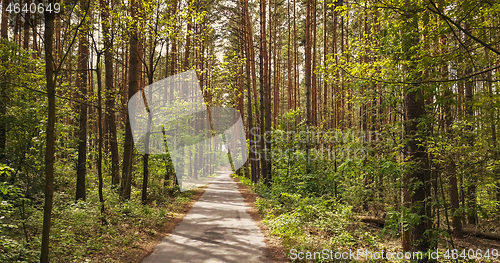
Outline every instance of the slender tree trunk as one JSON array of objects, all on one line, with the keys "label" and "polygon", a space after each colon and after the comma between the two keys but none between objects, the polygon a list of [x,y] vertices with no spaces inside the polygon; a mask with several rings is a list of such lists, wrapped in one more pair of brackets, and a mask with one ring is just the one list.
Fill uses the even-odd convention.
[{"label": "slender tree trunk", "polygon": [[[467,205],[470,210],[468,214],[467,219],[468,223],[472,225],[476,225],[477,221],[476,205],[477,203],[477,192],[476,194],[477,186],[477,178],[473,175],[469,186],[467,189],[468,201]],[[468,123],[472,122],[471,118],[474,118],[473,105],[472,106],[473,92],[473,82],[472,78],[465,80],[465,91],[466,109],[465,113]],[[471,67],[467,67],[465,71],[465,75],[469,75],[473,72]],[[466,31],[470,32],[470,26],[467,22],[464,27]],[[470,45],[470,40],[467,36],[464,44]],[[471,133],[473,130],[472,124],[468,126]],[[474,142],[470,141],[469,143],[471,147]]]},{"label": "slender tree trunk", "polygon": [[[54,160],[55,138],[55,123],[56,119],[55,90],[56,89],[52,55],[53,45],[54,21],[55,15],[54,13],[44,12],[45,20],[44,34],[45,44],[45,68],[47,92],[48,104],[48,115],[46,131],[45,164],[45,198],[43,224],[40,263],[49,263],[49,243],[50,239],[51,217],[54,188]],[[54,0],[49,0],[49,4],[54,4]]]},{"label": "slender tree trunk", "polygon": [[[132,0],[131,5],[131,14],[132,20],[130,42],[129,70],[128,83],[128,98],[130,98],[137,92],[139,84],[138,68],[140,63],[139,56],[138,24],[138,19],[137,14],[139,6],[138,0]],[[130,120],[127,112],[127,115],[125,129],[125,135],[124,152],[122,173],[121,196],[125,199],[130,199],[131,192],[132,176],[131,170],[133,158],[133,141]]]},{"label": "slender tree trunk", "polygon": [[311,41],[311,0],[306,0],[306,10],[305,33],[305,78],[306,100],[306,106],[307,124],[308,126],[312,125],[311,99]]},{"label": "slender tree trunk", "polygon": [[37,25],[38,21],[37,16],[38,15],[34,14],[32,20],[31,20],[33,25],[32,26],[32,50],[36,52],[33,52],[33,56],[34,58],[39,57],[40,54],[38,45],[37,36]]},{"label": "slender tree trunk", "polygon": [[102,26],[103,30],[104,50],[105,76],[105,82],[106,90],[105,94],[106,100],[106,106],[107,132],[107,138],[111,155],[111,170],[112,184],[117,186],[120,182],[119,169],[119,158],[116,128],[116,116],[114,111],[115,103],[114,77],[113,66],[113,41],[110,30],[111,24],[109,17],[109,3],[105,0],[100,0]]},{"label": "slender tree trunk", "polygon": [[[79,90],[79,94],[78,98],[82,101],[79,105],[79,137],[78,152],[77,175],[76,196],[76,200],[86,200],[86,176],[87,154],[87,112],[88,108],[87,104],[88,78],[89,48],[88,31],[89,26],[85,23],[81,26],[81,30],[79,33],[78,60],[78,70],[76,84]],[[89,15],[84,12],[89,12],[89,9],[87,0],[81,0],[80,4],[83,9],[79,19],[83,19]]]},{"label": "slender tree trunk", "polygon": [[[242,120],[244,120],[245,115],[244,110],[244,97],[245,95],[244,90],[243,71],[243,65],[239,65],[237,81],[238,85],[238,109],[241,115]],[[244,45],[244,43],[241,43],[239,44]]]},{"label": "slender tree trunk", "polygon": [[[274,68],[273,75],[274,95],[273,100],[274,98],[273,107],[274,105],[273,112],[273,122],[276,128],[277,124],[277,118],[279,111],[279,100],[280,98],[279,89],[278,70],[279,72],[278,53],[277,39],[278,37],[278,27],[276,19],[273,20],[275,20],[275,24],[274,37],[272,37],[273,49],[273,62]],[[276,12],[276,4],[275,6],[275,14]]]},{"label": "slender tree trunk", "polygon": [[[327,62],[327,53],[328,47],[327,42],[328,44],[327,37],[328,26],[327,19],[327,1],[323,1],[323,66],[326,70]],[[328,103],[328,85],[327,78],[326,74],[324,74],[323,79],[323,96],[322,115],[325,121],[326,128],[330,128],[332,127],[328,125],[329,123],[328,119],[331,118],[329,114]]]},{"label": "slender tree trunk", "polygon": [[[458,182],[457,178],[456,165],[454,158],[454,156],[450,156],[449,160],[445,164],[445,169],[449,178],[450,190],[451,213],[453,230],[453,236],[457,237],[461,237],[463,233],[462,224],[460,216],[456,211],[459,209]],[[445,123],[444,130],[447,135],[450,142],[453,141],[454,135],[452,127],[454,119],[452,112],[453,99],[454,95],[451,87],[444,90],[444,107]],[[445,34],[441,34],[439,40],[440,54],[446,54],[446,50],[443,49],[447,46]],[[448,79],[448,74],[449,76],[447,65],[442,65],[440,69],[442,79]],[[438,24],[443,25],[445,23],[442,18],[439,18]],[[441,10],[444,6],[440,3],[439,3]]]},{"label": "slender tree trunk", "polygon": [[124,65],[129,65],[130,61],[129,60],[129,49],[127,45],[128,44],[124,42],[123,48],[124,50],[124,61],[122,73],[121,97],[121,102],[122,108],[121,115],[120,128],[124,129],[125,127],[126,121],[128,117],[127,113],[128,109],[127,110],[128,92],[128,66]]},{"label": "slender tree trunk", "polygon": [[185,51],[184,58],[184,63],[183,67],[186,72],[189,68],[190,53],[191,45],[191,41],[192,33],[191,35],[192,27],[191,9],[189,6],[191,1],[189,1],[188,8],[187,26],[186,41]]},{"label": "slender tree trunk", "polygon": [[[1,79],[0,82],[0,163],[6,163],[6,153],[7,131],[7,125],[5,116],[7,112],[7,104],[8,98],[7,89],[8,87],[7,80]],[[8,13],[6,9],[9,3],[9,0],[2,0],[2,13],[0,33],[0,41],[4,42],[8,42],[8,35],[7,31],[8,25]],[[5,63],[6,57],[1,57],[0,61],[3,65]]]},{"label": "slender tree trunk", "polygon": [[298,84],[298,79],[299,75],[298,70],[298,54],[297,43],[298,39],[297,35],[296,14],[296,0],[293,0],[293,23],[294,39],[293,37],[294,61],[293,68],[294,74],[293,72],[294,78],[293,99],[293,108],[296,109],[298,108],[296,107],[300,107],[300,96]]},{"label": "slender tree trunk", "polygon": [[[142,197],[142,203],[145,204],[147,203],[147,194],[149,175],[149,159],[150,137],[150,133],[152,122],[152,114],[149,105],[150,102],[153,101],[153,95],[151,91],[146,95],[143,88],[141,90],[144,101],[148,114],[147,131],[145,141],[145,153],[143,157],[143,174]],[[154,76],[155,68],[154,62],[155,52],[156,46],[153,40],[153,35],[150,39],[150,53],[148,61],[147,71],[148,85],[152,85],[154,82]],[[146,96],[149,95],[149,97]]]},{"label": "slender tree trunk", "polygon": [[0,29],[0,37],[3,39],[8,39],[8,28],[9,16],[10,12],[7,12],[6,9],[8,6],[10,2],[10,0],[2,0],[2,15]]},{"label": "slender tree trunk", "polygon": [[287,52],[287,81],[288,79],[287,86],[287,109],[289,110],[293,108],[292,105],[292,96],[293,98],[292,91],[292,85],[291,56],[292,51],[291,48],[291,28],[290,7],[290,0],[288,0],[287,3],[287,11],[288,31]]},{"label": "slender tree trunk", "polygon": [[253,58],[253,54],[251,50],[253,46],[253,38],[250,21],[249,13],[248,0],[243,0],[244,22],[244,26],[243,26],[245,33],[246,41],[244,41],[245,45],[246,66],[247,84],[247,112],[248,124],[247,122],[248,130],[247,132],[250,143],[249,159],[251,168],[251,176],[252,182],[256,183],[258,180],[258,162],[255,157],[256,143],[255,137],[252,131],[254,127],[252,105],[255,105],[252,103],[251,84],[255,93],[256,87],[256,82],[251,70],[255,71],[254,65],[252,62]]},{"label": "slender tree trunk", "polygon": [[24,17],[25,21],[24,19],[23,39],[23,48],[26,50],[28,50],[29,46],[30,34],[30,21],[31,15],[28,13],[26,13]]},{"label": "slender tree trunk", "polygon": [[316,68],[316,46],[317,42],[316,37],[317,32],[316,25],[317,24],[316,13],[317,5],[316,0],[313,0],[311,4],[312,4],[311,12],[312,20],[312,24],[310,27],[310,32],[312,29],[312,64],[311,73],[312,77],[311,82],[311,121],[313,126],[317,126],[317,117],[318,119],[317,111],[317,107],[318,103],[317,98],[317,74],[314,72]]},{"label": "slender tree trunk", "polygon": [[261,132],[262,136],[261,143],[261,149],[263,153],[261,157],[262,175],[265,183],[269,185],[271,177],[270,172],[271,164],[269,158],[270,144],[266,131],[270,130],[271,124],[270,91],[268,75],[268,56],[266,34],[266,0],[260,0],[260,51],[259,55],[260,61],[260,70],[261,74],[260,78],[261,96]]},{"label": "slender tree trunk", "polygon": [[[340,129],[345,128],[345,122],[344,117],[345,113],[344,104],[344,81],[341,79],[343,76],[340,71],[337,71],[337,79],[340,79],[335,85],[335,96],[337,105],[336,106],[336,123],[335,128]],[[338,52],[337,45],[338,40],[337,27],[339,23],[340,25],[340,53],[343,54],[344,52],[344,23],[343,16],[340,16],[340,23],[339,22],[338,12],[334,10],[334,37],[333,39],[334,45],[333,49],[337,51],[333,53],[335,54]],[[339,62],[339,55],[335,55],[335,61],[337,66]],[[339,0],[339,6],[343,6],[343,0]]]},{"label": "slender tree trunk", "polygon": [[20,26],[20,22],[21,16],[19,15],[17,15],[15,19],[14,33],[13,37],[13,41],[19,45],[20,45],[19,36]]},{"label": "slender tree trunk", "polygon": [[98,137],[99,135],[98,142],[98,158],[97,162],[98,178],[98,190],[99,200],[101,204],[101,219],[104,220],[104,209],[105,211],[103,192],[103,177],[102,168],[103,134],[103,125],[102,102],[102,77],[100,64],[100,60],[101,52],[97,56],[96,70],[98,90],[97,89],[98,109]]}]

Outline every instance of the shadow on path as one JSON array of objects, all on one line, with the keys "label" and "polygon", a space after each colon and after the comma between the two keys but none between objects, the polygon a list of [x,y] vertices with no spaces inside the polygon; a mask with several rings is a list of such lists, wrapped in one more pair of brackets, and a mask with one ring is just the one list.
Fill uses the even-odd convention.
[{"label": "shadow on path", "polygon": [[266,262],[264,236],[246,211],[247,207],[244,200],[238,190],[236,183],[231,180],[229,171],[223,171],[209,186],[199,200],[194,205],[179,225],[155,247],[154,251],[147,257],[143,259],[142,263],[181,263],[200,262],[257,263]]}]

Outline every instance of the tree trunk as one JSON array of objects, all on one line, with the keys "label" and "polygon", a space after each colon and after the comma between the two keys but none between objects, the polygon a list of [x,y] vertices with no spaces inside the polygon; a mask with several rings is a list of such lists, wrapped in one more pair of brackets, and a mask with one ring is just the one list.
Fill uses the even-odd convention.
[{"label": "tree trunk", "polygon": [[7,12],[6,9],[8,6],[10,2],[10,0],[2,0],[2,16],[0,28],[0,37],[7,40],[8,38],[8,28],[9,16],[10,12]]},{"label": "tree trunk", "polygon": [[[323,1],[323,66],[325,69],[327,65],[326,60],[327,62],[327,47],[328,49],[327,40],[327,10],[328,4],[327,6],[327,1]],[[324,74],[323,79],[323,101],[322,114],[324,121],[325,119],[326,128],[332,128],[327,124],[329,124],[328,119],[331,115],[328,114],[329,109],[328,108],[328,91],[327,87],[328,87],[326,74]]]},{"label": "tree trunk", "polygon": [[[4,117],[7,111],[7,107],[6,106],[8,98],[7,91],[6,93],[7,88],[7,84],[2,79],[1,84],[0,95],[0,163],[6,163],[6,155],[5,148],[6,150],[7,132],[7,124]],[[6,11],[6,9],[9,4],[10,0],[2,0],[2,13],[0,29],[0,36],[4,42],[8,42],[8,28],[9,12]],[[2,63],[5,63],[4,58],[0,58]]]},{"label": "tree trunk", "polygon": [[29,23],[31,16],[28,12],[24,17],[25,21],[24,19],[23,37],[23,48],[26,50],[28,50],[29,46],[30,34],[30,27]]},{"label": "tree trunk", "polygon": [[[445,165],[446,172],[449,176],[450,192],[451,211],[453,231],[453,236],[457,237],[461,237],[463,233],[463,229],[460,215],[456,212],[459,208],[458,184],[456,168],[456,164],[453,155],[448,160]],[[452,102],[454,95],[451,87],[444,90],[444,99],[445,129],[449,142],[453,141],[454,135],[452,128],[453,122],[452,106],[454,103]],[[443,49],[447,44],[445,35],[441,33],[439,40],[440,53],[444,55],[447,51]],[[449,75],[447,65],[442,65],[440,70],[442,79],[447,79]],[[444,25],[444,19],[440,18],[438,24]],[[444,8],[443,7],[440,2],[440,8]]]},{"label": "tree trunk", "polygon": [[[468,200],[467,205],[470,210],[467,214],[468,214],[467,219],[468,223],[472,225],[476,225],[477,221],[477,215],[476,211],[477,197],[476,191],[477,187],[477,178],[473,175],[469,186],[467,189]],[[470,123],[474,117],[473,107],[472,103],[473,95],[473,82],[472,78],[465,80],[465,91],[466,109],[465,113],[468,123]],[[467,67],[465,71],[465,75],[469,75],[473,72],[471,67]],[[467,22],[463,28],[468,32],[470,32],[470,26]],[[471,45],[470,40],[466,35],[465,45]],[[469,131],[472,132],[474,128],[469,124]],[[469,143],[471,147],[474,142],[470,141]]]},{"label": "tree trunk", "polygon": [[[130,41],[129,71],[128,82],[128,97],[130,98],[137,92],[139,83],[138,67],[140,62],[139,57],[138,23],[138,19],[137,14],[139,5],[138,0],[132,0],[131,5],[131,15],[132,19]],[[133,158],[133,149],[134,145],[129,117],[127,112],[125,136],[124,151],[122,174],[121,195],[123,199],[130,199],[131,192],[132,176],[131,170]]]},{"label": "tree trunk", "polygon": [[[48,104],[48,115],[46,131],[45,165],[45,198],[43,224],[40,263],[49,263],[49,242],[51,223],[51,217],[54,187],[54,160],[55,138],[55,123],[56,119],[55,98],[55,92],[56,86],[55,84],[52,53],[53,45],[54,21],[55,15],[54,13],[44,12],[45,22],[44,32],[45,46],[45,68],[47,92]],[[49,0],[49,4],[54,4],[54,0]]]},{"label": "tree trunk", "polygon": [[[177,52],[177,39],[176,33],[173,37],[172,42],[171,56],[171,60],[170,75],[172,76],[176,74]],[[178,6],[177,0],[173,0],[173,13],[172,15],[176,18],[175,20],[177,24],[177,4]],[[173,93],[172,94],[171,92],[170,97],[173,97]],[[170,90],[173,92],[173,89]]]},{"label": "tree trunk", "polygon": [[292,109],[292,85],[291,56],[291,51],[292,53],[291,46],[291,28],[290,7],[290,1],[287,1],[287,11],[288,29],[287,50],[287,108],[288,110]]},{"label": "tree trunk", "polygon": [[306,10],[305,33],[305,78],[306,100],[306,104],[307,126],[313,125],[312,124],[311,99],[311,41],[311,0],[306,0]]},{"label": "tree trunk", "polygon": [[[149,92],[149,94],[145,94],[143,88],[141,90],[143,94],[144,104],[146,107],[148,114],[147,131],[145,141],[145,153],[143,159],[143,174],[142,197],[142,203],[145,204],[147,203],[147,192],[149,176],[149,153],[150,133],[152,122],[152,115],[149,107],[149,103],[153,100],[152,96],[152,92]],[[147,71],[148,85],[152,85],[154,81],[155,64],[154,62],[155,52],[156,46],[153,40],[154,36],[150,36],[150,53],[148,61]],[[149,95],[149,97],[145,96]]]},{"label": "tree trunk", "polygon": [[253,116],[252,105],[254,105],[252,102],[251,86],[252,84],[254,93],[256,89],[256,83],[254,74],[255,70],[255,66],[252,62],[254,58],[251,50],[253,49],[253,34],[251,28],[249,13],[248,0],[243,0],[243,8],[245,19],[244,23],[245,39],[245,54],[246,58],[247,90],[247,112],[248,124],[247,122],[248,129],[247,134],[250,142],[249,159],[251,167],[251,176],[252,182],[256,183],[258,180],[258,162],[255,157],[256,143],[255,137],[253,131],[251,130],[255,128],[253,120]]},{"label": "tree trunk", "polygon": [[98,106],[98,137],[99,135],[98,142],[98,158],[97,162],[98,178],[98,189],[99,201],[101,204],[101,217],[104,221],[104,213],[105,205],[104,207],[103,188],[103,177],[102,168],[103,134],[103,127],[102,104],[102,76],[101,72],[100,61],[101,53],[97,54],[96,68],[97,82],[98,88],[97,92]]},{"label": "tree trunk", "polygon": [[191,39],[192,33],[191,35],[192,27],[192,21],[191,14],[192,12],[190,7],[189,6],[191,2],[190,0],[188,6],[187,25],[186,42],[184,58],[184,63],[183,67],[186,72],[189,68],[190,53],[191,45]]},{"label": "tree trunk", "polygon": [[[87,90],[88,80],[87,76],[88,72],[89,55],[88,24],[84,23],[81,27],[81,31],[79,33],[78,60],[78,70],[76,82],[79,91],[79,95],[78,97],[81,102],[79,104],[79,137],[78,152],[77,175],[76,196],[76,200],[86,200],[86,176],[87,154],[87,101]],[[80,19],[85,19],[84,17],[89,16],[83,12],[89,12],[89,9],[87,0],[81,0],[80,4],[84,9],[80,15]]]},{"label": "tree trunk", "polygon": [[[423,88],[417,85],[409,85],[405,87],[404,96],[404,111],[405,115],[404,130],[404,136],[406,143],[404,150],[404,156],[406,161],[413,167],[403,175],[403,186],[402,191],[403,205],[420,217],[419,222],[411,226],[411,231],[407,231],[403,230],[402,237],[402,247],[404,251],[427,251],[431,243],[430,236],[426,231],[430,228],[430,223],[428,218],[430,218],[429,210],[430,206],[427,202],[426,198],[430,196],[429,177],[427,154],[425,147],[421,144],[421,140],[425,138],[426,131],[419,125],[420,121],[425,115],[425,102]],[[404,49],[407,50],[405,60],[407,74],[404,74],[412,81],[421,79],[422,73],[417,69],[413,59],[415,55],[410,48],[419,44],[419,36],[415,31],[418,27],[418,19],[416,14],[404,14],[401,19],[403,20],[406,26],[402,28],[402,44]]]},{"label": "tree trunk", "polygon": [[[279,101],[280,97],[279,88],[279,82],[278,75],[279,71],[278,54],[277,37],[278,39],[278,27],[276,19],[274,19],[275,23],[274,37],[272,37],[273,49],[273,67],[274,65],[273,77],[274,93],[273,100],[274,98],[273,105],[273,122],[276,128],[277,124],[277,118],[279,111]],[[276,12],[276,4],[275,6],[275,14]]]},{"label": "tree trunk", "polygon": [[317,107],[318,103],[317,98],[317,75],[318,74],[314,73],[316,66],[316,35],[317,31],[316,26],[316,13],[317,5],[316,0],[313,0],[311,4],[312,4],[311,12],[312,20],[312,25],[309,27],[312,32],[312,64],[311,73],[312,77],[311,82],[311,121],[313,126],[317,126]]},{"label": "tree trunk", "polygon": [[260,61],[260,69],[261,75],[260,79],[261,97],[261,132],[262,136],[261,141],[261,149],[263,153],[261,157],[262,175],[265,183],[269,185],[271,176],[269,155],[268,154],[270,150],[270,142],[267,140],[266,131],[270,130],[271,124],[270,91],[268,75],[268,55],[267,51],[266,28],[266,0],[260,0],[260,51],[259,55]]},{"label": "tree trunk", "polygon": [[298,84],[298,79],[299,75],[298,70],[298,58],[297,39],[297,35],[296,14],[296,0],[293,0],[293,29],[294,33],[293,44],[294,55],[293,72],[294,79],[293,98],[293,109],[297,110],[297,107],[300,107],[300,96]]},{"label": "tree trunk", "polygon": [[111,170],[112,184],[117,186],[120,182],[119,167],[119,158],[116,128],[116,115],[114,111],[115,103],[115,92],[113,82],[114,78],[113,65],[113,39],[110,35],[111,22],[109,18],[109,3],[104,0],[100,0],[101,10],[102,10],[101,14],[103,33],[104,48],[105,78],[106,93],[105,94],[106,100],[105,105],[106,103],[107,133],[107,139],[109,144],[111,155],[111,163],[112,165]]}]

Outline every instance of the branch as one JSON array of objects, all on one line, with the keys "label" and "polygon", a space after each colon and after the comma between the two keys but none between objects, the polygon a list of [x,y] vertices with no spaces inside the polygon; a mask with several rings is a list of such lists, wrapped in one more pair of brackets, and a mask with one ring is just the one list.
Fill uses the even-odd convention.
[{"label": "branch", "polygon": [[342,67],[339,66],[339,68],[353,78],[362,80],[373,81],[381,83],[390,84],[413,85],[425,84],[430,83],[440,83],[455,82],[471,78],[477,75],[480,75],[493,70],[500,68],[500,65],[496,65],[470,74],[459,78],[453,79],[443,79],[431,80],[427,80],[416,82],[393,81],[389,81],[380,79],[378,79],[371,77],[359,77],[355,76],[348,71]]},{"label": "branch", "polygon": [[473,35],[451,19],[440,11],[432,0],[428,0],[434,8],[435,9],[429,8],[428,9],[428,10],[440,16],[451,23],[452,24],[469,37],[479,43],[486,48],[500,56],[500,51],[494,48],[490,45],[478,38]]}]

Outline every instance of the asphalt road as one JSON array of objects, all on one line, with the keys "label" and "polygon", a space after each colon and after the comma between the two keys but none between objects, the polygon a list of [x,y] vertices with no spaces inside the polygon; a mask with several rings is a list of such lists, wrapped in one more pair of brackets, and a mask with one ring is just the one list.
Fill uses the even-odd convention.
[{"label": "asphalt road", "polygon": [[154,252],[144,259],[142,263],[161,263],[170,262],[174,263],[209,262],[226,262],[231,263],[242,262],[249,263],[266,262],[264,236],[246,211],[247,207],[243,198],[239,192],[236,184],[230,177],[230,171],[223,172],[211,183],[202,196],[194,205],[179,225],[155,247]]}]

